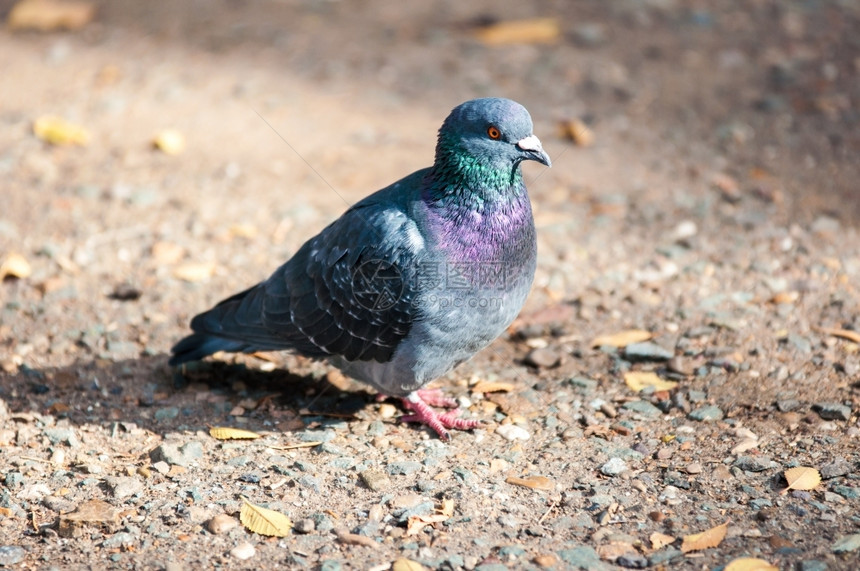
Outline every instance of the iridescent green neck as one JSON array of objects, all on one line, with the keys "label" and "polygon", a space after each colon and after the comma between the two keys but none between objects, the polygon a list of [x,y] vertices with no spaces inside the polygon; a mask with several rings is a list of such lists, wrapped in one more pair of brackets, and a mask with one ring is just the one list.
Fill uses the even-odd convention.
[{"label": "iridescent green neck", "polygon": [[440,142],[436,155],[436,162],[428,175],[424,199],[439,206],[452,207],[480,212],[486,209],[512,203],[525,192],[520,166],[515,167],[509,163],[494,163],[451,149]]}]

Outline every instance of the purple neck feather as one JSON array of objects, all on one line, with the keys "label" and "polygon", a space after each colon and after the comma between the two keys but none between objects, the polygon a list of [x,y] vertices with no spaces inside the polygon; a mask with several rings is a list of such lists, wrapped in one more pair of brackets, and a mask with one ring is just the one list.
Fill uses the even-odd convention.
[{"label": "purple neck feather", "polygon": [[428,229],[450,261],[469,262],[487,261],[502,262],[523,259],[534,249],[534,229],[531,205],[524,187],[520,182],[518,192],[511,188],[508,195],[494,199],[481,201],[479,207],[475,205],[453,204],[448,201],[424,200],[427,208]]}]

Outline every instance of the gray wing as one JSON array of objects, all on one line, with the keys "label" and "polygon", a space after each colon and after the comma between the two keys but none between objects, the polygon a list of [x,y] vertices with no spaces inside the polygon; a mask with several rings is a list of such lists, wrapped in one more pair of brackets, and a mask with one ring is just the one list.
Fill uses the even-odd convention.
[{"label": "gray wing", "polygon": [[291,331],[291,327],[299,331],[306,342],[296,349],[309,353],[318,351],[328,355],[339,355],[349,360],[365,360],[388,361],[402,339],[409,333],[415,314],[412,304],[416,292],[412,275],[420,254],[410,247],[409,238],[416,230],[413,222],[402,211],[391,209],[375,211],[372,204],[365,207],[354,208],[308,243],[266,282],[263,310],[263,324],[272,331]]},{"label": "gray wing", "polygon": [[423,255],[423,242],[414,221],[396,206],[380,207],[379,203],[363,201],[302,246],[300,250],[265,281],[220,303],[191,321],[194,333],[173,347],[172,365],[193,360],[220,350],[250,352],[265,350],[291,349],[311,357],[338,355],[348,360],[374,360],[386,363],[408,333],[417,315],[412,303],[418,290],[414,274]]}]

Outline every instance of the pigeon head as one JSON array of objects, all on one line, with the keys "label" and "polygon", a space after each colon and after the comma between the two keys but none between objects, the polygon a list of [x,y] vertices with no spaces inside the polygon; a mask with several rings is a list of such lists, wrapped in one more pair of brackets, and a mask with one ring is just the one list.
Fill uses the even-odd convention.
[{"label": "pigeon head", "polygon": [[528,111],[521,105],[509,99],[497,98],[483,98],[468,101],[453,109],[440,128],[437,145],[435,167],[450,176],[494,186],[504,185],[509,186],[521,181],[520,164],[524,161],[533,160],[550,167],[551,159],[542,148],[541,142],[533,133],[533,125]]}]

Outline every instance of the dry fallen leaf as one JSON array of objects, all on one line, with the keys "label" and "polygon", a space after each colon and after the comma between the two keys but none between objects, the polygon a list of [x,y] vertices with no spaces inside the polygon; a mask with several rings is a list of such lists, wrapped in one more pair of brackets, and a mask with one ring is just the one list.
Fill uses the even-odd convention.
[{"label": "dry fallen leaf", "polygon": [[675,381],[670,381],[662,379],[654,372],[638,371],[628,371],[623,374],[625,382],[630,389],[637,392],[641,391],[647,387],[653,387],[658,391],[666,391],[674,389],[679,384]]},{"label": "dry fallen leaf", "polygon": [[31,0],[22,0],[16,4],[8,14],[7,22],[10,29],[15,30],[28,30],[49,31],[63,29],[75,30],[82,27],[93,19],[95,12],[95,5],[89,2],[77,1]]},{"label": "dry fallen leaf", "polygon": [[472,392],[482,393],[505,392],[512,392],[516,387],[515,383],[496,381],[497,382],[489,381],[480,381],[471,388]]},{"label": "dry fallen leaf", "polygon": [[557,20],[553,18],[537,18],[531,19],[505,21],[476,29],[475,34],[479,40],[488,45],[551,43],[557,40],[560,35],[560,28]]},{"label": "dry fallen leaf", "polygon": [[185,149],[186,145],[184,135],[176,129],[165,129],[156,135],[153,141],[153,146],[168,155],[180,155]]},{"label": "dry fallen leaf", "polygon": [[555,489],[555,482],[543,476],[531,476],[524,478],[513,476],[508,476],[505,482],[514,485],[526,487],[539,490],[551,491]]},{"label": "dry fallen leaf", "polygon": [[26,258],[19,254],[15,253],[9,253],[0,265],[0,281],[8,277],[24,279],[30,276],[32,272],[32,268]]},{"label": "dry fallen leaf", "polygon": [[860,344],[860,332],[838,328],[833,328],[815,327],[814,329],[818,332],[848,340],[858,344]]},{"label": "dry fallen leaf", "polygon": [[771,298],[771,302],[777,304],[791,304],[795,302],[799,299],[800,295],[799,291],[784,291],[776,294]]},{"label": "dry fallen leaf", "polygon": [[174,277],[181,280],[189,282],[195,282],[202,281],[209,278],[215,273],[216,265],[214,262],[202,262],[200,263],[189,263],[175,268],[173,272]]},{"label": "dry fallen leaf", "polygon": [[583,147],[587,147],[592,145],[594,140],[594,131],[586,125],[581,119],[572,119],[560,122],[560,128],[562,136],[569,138],[577,145]]},{"label": "dry fallen leaf", "polygon": [[653,550],[658,550],[665,546],[670,544],[674,542],[676,538],[672,536],[658,532],[653,532],[649,537],[651,544]]},{"label": "dry fallen leaf", "polygon": [[261,437],[260,434],[250,431],[228,427],[211,427],[209,431],[210,435],[214,438],[221,440],[248,439],[256,439]]},{"label": "dry fallen leaf", "polygon": [[408,518],[407,527],[407,536],[411,535],[415,535],[421,532],[425,526],[446,521],[454,514],[454,501],[450,499],[443,499],[441,508],[437,508],[436,513],[427,515],[412,516]]},{"label": "dry fallen leaf", "polygon": [[237,223],[230,226],[229,231],[230,236],[234,238],[239,238],[254,239],[258,234],[258,230],[256,226],[247,223],[241,224]]},{"label": "dry fallen leaf", "polygon": [[59,520],[58,533],[61,537],[69,538],[82,535],[84,526],[96,524],[99,525],[112,525],[118,523],[120,516],[120,511],[107,502],[97,499],[93,499],[80,504],[74,512],[61,515]]},{"label": "dry fallen leaf", "polygon": [[442,499],[442,506],[440,510],[439,509],[440,514],[450,517],[453,516],[454,510],[454,500],[450,499]]},{"label": "dry fallen leaf", "polygon": [[590,347],[596,347],[603,346],[624,347],[630,344],[648,340],[653,337],[652,333],[644,330],[635,330],[627,330],[612,334],[599,336],[590,343]]},{"label": "dry fallen leaf", "polygon": [[185,249],[181,246],[170,242],[160,241],[152,245],[151,252],[154,259],[161,264],[174,264],[181,260],[185,253]]},{"label": "dry fallen leaf", "polygon": [[733,560],[724,567],[724,571],[778,571],[779,568],[762,559],[747,557],[744,557]]},{"label": "dry fallen leaf", "polygon": [[320,441],[312,441],[310,442],[304,442],[295,444],[280,446],[269,446],[266,447],[275,450],[292,450],[304,448],[310,448],[318,446],[323,443]]},{"label": "dry fallen leaf", "polygon": [[680,550],[684,553],[712,548],[718,546],[726,536],[729,522],[728,520],[724,523],[697,534],[692,534],[684,537]]},{"label": "dry fallen leaf", "polygon": [[33,125],[33,132],[40,139],[48,143],[56,145],[77,145],[84,146],[88,144],[89,140],[89,133],[81,126],[69,122],[61,118],[52,116],[43,116],[36,119]]},{"label": "dry fallen leaf", "polygon": [[731,454],[736,455],[742,454],[747,451],[758,447],[760,442],[756,439],[749,438],[745,438],[739,442],[736,446],[731,449]]},{"label": "dry fallen leaf", "polygon": [[615,561],[620,557],[632,553],[636,551],[632,543],[621,541],[612,541],[609,543],[598,546],[597,551],[599,558],[610,561]]},{"label": "dry fallen leaf", "polygon": [[426,568],[419,563],[415,561],[402,557],[394,561],[391,567],[392,571],[425,571]]},{"label": "dry fallen leaf", "polygon": [[411,516],[408,518],[406,535],[408,536],[420,534],[426,525],[443,522],[449,519],[449,516],[442,514],[430,514],[426,515],[421,515]]},{"label": "dry fallen leaf", "polygon": [[375,549],[379,547],[379,545],[374,539],[370,537],[352,533],[344,528],[335,528],[333,531],[341,543],[352,545],[359,545],[369,547]]},{"label": "dry fallen leaf", "polygon": [[558,563],[558,559],[555,555],[551,554],[539,554],[533,558],[534,563],[543,568],[549,568],[554,567]]},{"label": "dry fallen leaf", "polygon": [[786,470],[784,476],[788,484],[787,488],[780,493],[784,494],[789,490],[811,490],[816,488],[821,482],[821,477],[819,472],[816,468],[800,466]]},{"label": "dry fallen leaf", "polygon": [[282,537],[289,535],[292,527],[292,523],[289,517],[282,513],[255,505],[250,503],[247,499],[243,498],[243,504],[240,513],[240,522],[249,530],[260,535]]}]

